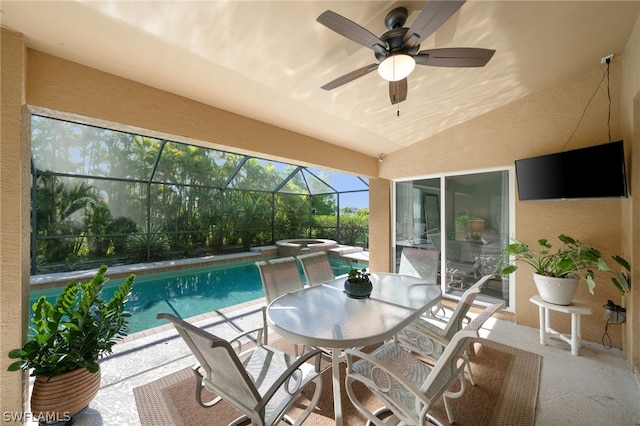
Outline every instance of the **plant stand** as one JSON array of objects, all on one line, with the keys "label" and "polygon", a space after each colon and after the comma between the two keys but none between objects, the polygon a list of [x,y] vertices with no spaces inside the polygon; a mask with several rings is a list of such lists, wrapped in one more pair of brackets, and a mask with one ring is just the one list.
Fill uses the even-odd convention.
[{"label": "plant stand", "polygon": [[[547,334],[556,336],[565,342],[571,344],[571,351],[572,355],[577,355],[581,344],[581,315],[588,315],[592,314],[592,308],[586,305],[577,303],[573,303],[569,305],[558,305],[546,302],[541,299],[539,294],[528,299],[533,303],[539,306],[540,334],[540,344],[546,345],[546,340]],[[571,314],[571,335],[569,337],[551,328],[549,314],[549,310]]]}]

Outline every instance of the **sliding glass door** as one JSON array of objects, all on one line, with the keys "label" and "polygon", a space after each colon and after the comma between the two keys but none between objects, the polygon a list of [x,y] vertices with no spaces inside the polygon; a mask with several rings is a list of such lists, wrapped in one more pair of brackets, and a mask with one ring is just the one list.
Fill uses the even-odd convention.
[{"label": "sliding glass door", "polygon": [[[441,259],[438,279],[444,294],[456,299],[482,276],[496,271],[496,267],[502,256],[502,249],[508,244],[511,233],[512,190],[509,169],[473,173],[445,175],[395,182],[395,239],[394,252],[397,271],[400,264],[402,251],[406,246],[440,251]],[[508,277],[497,276],[486,284],[478,300],[492,303],[502,300],[508,307],[510,296]]]}]

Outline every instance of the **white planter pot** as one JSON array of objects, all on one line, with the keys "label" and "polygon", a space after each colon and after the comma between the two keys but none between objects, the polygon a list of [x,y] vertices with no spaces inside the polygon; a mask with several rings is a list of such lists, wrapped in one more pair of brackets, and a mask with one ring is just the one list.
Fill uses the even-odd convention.
[{"label": "white planter pot", "polygon": [[575,295],[580,279],[575,277],[559,278],[546,276],[534,273],[533,277],[541,299],[546,302],[561,305],[570,305]]}]

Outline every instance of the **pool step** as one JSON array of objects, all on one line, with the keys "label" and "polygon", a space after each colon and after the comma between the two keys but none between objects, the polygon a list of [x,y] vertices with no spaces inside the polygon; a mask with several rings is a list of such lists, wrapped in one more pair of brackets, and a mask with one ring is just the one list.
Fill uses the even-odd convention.
[{"label": "pool step", "polygon": [[369,252],[367,251],[360,251],[358,252],[350,253],[340,256],[343,258],[347,260],[353,261],[361,263],[369,263]]},{"label": "pool step", "polygon": [[357,247],[344,245],[340,245],[336,247],[329,249],[328,252],[336,254],[340,256],[344,256],[346,254],[358,252],[363,251],[362,247]]},{"label": "pool step", "polygon": [[343,245],[339,246],[328,250],[330,256],[333,257],[342,259],[348,262],[369,263],[369,251],[364,251],[362,247],[358,247]]}]

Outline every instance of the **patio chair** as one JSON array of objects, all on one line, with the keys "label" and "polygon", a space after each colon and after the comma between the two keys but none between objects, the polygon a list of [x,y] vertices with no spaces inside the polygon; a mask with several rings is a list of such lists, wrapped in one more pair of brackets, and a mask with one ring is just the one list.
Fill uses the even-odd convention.
[{"label": "patio chair", "polygon": [[[451,311],[448,317],[435,317],[431,315],[424,315],[399,332],[395,337],[398,342],[415,351],[428,360],[432,362],[436,362],[455,333],[461,330],[466,322],[469,322],[468,312],[482,288],[494,275],[486,275],[480,279],[473,285],[463,293],[460,300],[454,309],[442,305],[439,309]],[[414,333],[417,329],[421,335],[430,336],[431,340],[424,338],[420,346],[412,346],[415,339]],[[469,369],[471,383],[474,384],[473,378]],[[445,405],[448,411],[447,403],[445,398]]]},{"label": "patio chair", "polygon": [[[444,349],[450,344],[451,338],[449,338],[439,332],[435,332],[430,328],[425,328],[422,322],[414,322],[397,335],[397,341],[400,345],[426,359],[431,362],[437,362],[444,352]],[[462,329],[478,333],[481,328],[488,319],[496,312],[504,307],[504,303],[497,303],[488,306]],[[454,420],[452,412],[448,403],[447,398],[458,398],[462,396],[466,389],[466,381],[463,373],[460,377],[460,389],[456,392],[449,392],[443,396],[443,400],[449,423],[453,424]],[[467,351],[462,354],[463,361],[467,368],[471,385],[475,386],[475,382],[469,361]]]},{"label": "patio chair", "polygon": [[[316,252],[298,256],[296,258],[300,261],[304,273],[310,286],[325,283],[336,279],[327,256],[325,252]],[[330,361],[331,359],[332,350],[324,347],[318,347],[317,349],[321,350],[325,358]],[[339,359],[344,360],[343,354],[341,354]]]},{"label": "patio chair", "polygon": [[440,254],[440,250],[422,249],[411,247],[406,247],[402,250],[399,268],[399,273],[420,277],[430,282],[434,283],[438,283],[438,274]]},{"label": "patio chair", "polygon": [[[436,336],[446,342],[450,341],[454,334],[462,329],[469,310],[485,283],[492,278],[493,275],[486,275],[480,279],[471,287],[464,292],[460,300],[449,316],[446,320],[431,321],[431,317],[422,316],[412,323],[410,327],[402,330],[397,334],[396,338],[402,341],[405,337],[406,331],[417,328],[421,330],[423,334],[426,333]],[[443,349],[442,345],[435,344],[433,351],[435,353],[441,353]],[[436,361],[438,357],[434,358],[430,357],[432,360]]]},{"label": "patio chair", "polygon": [[[440,255],[440,251],[431,249],[422,249],[411,247],[405,247],[402,251],[398,273],[420,277],[432,283],[437,284],[438,280],[438,276]],[[436,318],[447,314],[442,308],[441,303],[430,308],[427,314]]]},{"label": "patio chair", "polygon": [[[469,308],[473,303],[476,297],[480,292],[485,284],[495,276],[492,274],[487,274],[478,280],[462,294],[460,301],[466,300],[470,299],[462,317],[459,317],[455,310],[461,305],[459,303],[453,308],[445,304],[441,303],[431,308],[423,318],[430,322],[437,322],[441,328],[446,327],[452,318],[461,322],[457,327],[462,327],[462,323],[468,323],[470,319],[467,314]],[[453,332],[457,331],[460,328],[454,328]]]},{"label": "patio chair", "polygon": [[[284,294],[305,288],[299,272],[296,260],[292,257],[284,257],[276,259],[255,262],[256,266],[258,267],[267,305],[276,298]],[[266,316],[266,305],[263,309],[264,342],[268,344],[268,324]]]},{"label": "patio chair", "polygon": [[315,285],[325,283],[334,280],[335,276],[332,268],[330,264],[326,252],[321,251],[297,256],[297,258],[300,262],[305,276],[309,285]]},{"label": "patio chair", "polygon": [[[200,364],[193,369],[197,379],[196,388],[196,400],[204,408],[215,406],[223,399],[244,414],[229,425],[237,425],[249,420],[256,425],[274,425],[284,421],[297,425],[302,424],[316,406],[320,396],[322,385],[320,370],[321,355],[319,351],[313,351],[297,358],[271,347],[262,344],[260,340],[262,328],[243,333],[229,342],[168,313],[159,313],[156,318],[171,321]],[[315,389],[308,405],[295,421],[287,413],[299,396],[311,382],[315,383]],[[250,345],[249,349],[243,350],[243,338],[252,333],[258,333],[257,343]],[[202,387],[219,395],[209,401],[203,401]],[[313,360],[314,364],[307,362]]]},{"label": "patio chair", "polygon": [[[455,334],[436,364],[432,367],[418,358],[408,350],[396,342],[388,342],[369,354],[353,349],[345,349],[347,364],[345,385],[348,396],[355,408],[368,419],[367,425],[373,424],[380,426],[391,424],[425,425],[429,422],[442,426],[440,422],[427,413],[440,398],[449,394],[448,389],[457,379],[464,380],[464,352],[471,342],[478,337],[477,331],[463,330]],[[354,388],[359,384],[363,384],[384,403],[384,407],[372,412],[360,401]],[[392,416],[383,422],[378,416],[389,410]]]}]

